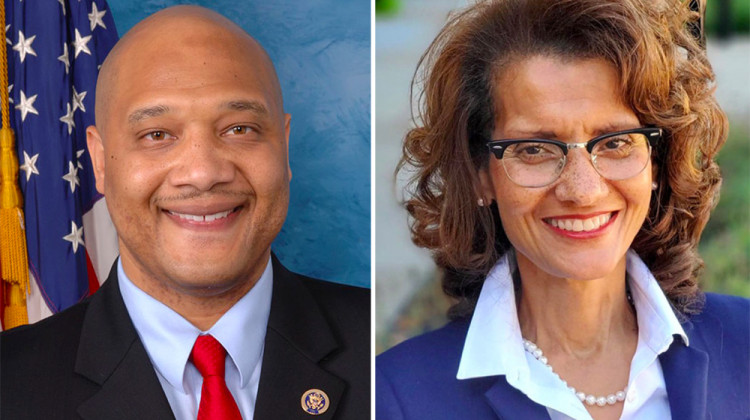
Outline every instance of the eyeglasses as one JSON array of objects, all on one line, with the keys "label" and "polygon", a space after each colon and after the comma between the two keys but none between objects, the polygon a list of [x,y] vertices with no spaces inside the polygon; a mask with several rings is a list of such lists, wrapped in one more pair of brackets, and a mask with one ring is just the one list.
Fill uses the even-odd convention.
[{"label": "eyeglasses", "polygon": [[497,159],[501,160],[506,173],[511,181],[522,187],[545,187],[558,179],[566,164],[568,149],[585,148],[589,153],[593,166],[599,175],[610,180],[624,180],[635,176],[644,170],[650,159],[652,145],[662,137],[662,130],[658,128],[637,128],[602,135],[582,143],[566,143],[558,140],[540,139],[523,139],[495,140],[487,142],[487,146]]}]

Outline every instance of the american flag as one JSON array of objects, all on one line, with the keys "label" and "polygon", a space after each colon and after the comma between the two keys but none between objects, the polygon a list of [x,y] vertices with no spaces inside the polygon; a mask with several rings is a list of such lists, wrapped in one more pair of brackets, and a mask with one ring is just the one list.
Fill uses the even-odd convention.
[{"label": "american flag", "polygon": [[27,242],[32,291],[28,299],[29,321],[33,322],[50,313],[56,313],[80,301],[98,288],[97,274],[103,281],[117,249],[110,249],[116,243],[101,195],[95,190],[95,181],[87,149],[85,128],[94,123],[95,86],[99,67],[117,40],[117,34],[111,12],[104,0],[5,0],[6,14],[6,36],[11,118],[11,125],[15,133],[19,165],[19,180],[24,199]]}]

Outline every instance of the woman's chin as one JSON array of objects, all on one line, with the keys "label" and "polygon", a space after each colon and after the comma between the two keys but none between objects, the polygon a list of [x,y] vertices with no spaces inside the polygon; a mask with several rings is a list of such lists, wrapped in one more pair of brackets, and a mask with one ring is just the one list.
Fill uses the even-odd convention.
[{"label": "woman's chin", "polygon": [[589,281],[623,275],[625,271],[625,252],[620,255],[609,250],[589,250],[587,251],[550,255],[541,254],[530,258],[521,254],[517,257],[520,267],[530,263],[538,270],[550,276],[558,278]]}]

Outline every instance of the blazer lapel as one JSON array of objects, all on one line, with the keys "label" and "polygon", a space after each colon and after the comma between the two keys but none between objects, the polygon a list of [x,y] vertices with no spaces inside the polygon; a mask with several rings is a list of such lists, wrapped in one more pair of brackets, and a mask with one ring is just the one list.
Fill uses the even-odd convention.
[{"label": "blazer lapel", "polygon": [[534,402],[521,392],[509,384],[506,380],[504,376],[500,376],[493,386],[484,393],[485,397],[499,418],[503,419],[550,420],[549,414],[546,408]]},{"label": "blazer lapel", "polygon": [[325,370],[319,363],[324,363],[324,358],[338,348],[338,343],[314,298],[296,275],[289,272],[272,256],[274,275],[272,303],[265,343],[261,374],[255,410],[255,419],[310,419],[311,415],[303,410],[302,404],[303,393],[314,388],[327,393],[330,407],[322,414],[314,417],[321,420],[333,419],[338,405],[345,391],[346,386],[343,380]]},{"label": "blazer lapel", "polygon": [[107,280],[99,292],[92,297],[83,324],[75,371],[100,386],[100,390],[78,407],[78,413],[85,419],[173,419],[174,416],[143,345],[137,335],[119,291],[116,267],[116,262]]},{"label": "blazer lapel", "polygon": [[681,338],[676,337],[669,349],[663,353],[659,357],[664,376],[672,419],[697,420],[706,418],[707,404],[707,390],[709,357],[707,353],[699,349],[699,338],[692,334],[693,325],[688,321],[682,324],[691,341],[690,346],[685,346]]}]

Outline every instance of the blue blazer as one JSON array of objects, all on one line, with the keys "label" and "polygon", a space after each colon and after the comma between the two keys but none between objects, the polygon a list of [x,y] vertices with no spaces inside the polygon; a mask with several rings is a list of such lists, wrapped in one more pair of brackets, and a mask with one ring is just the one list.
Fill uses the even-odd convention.
[{"label": "blue blazer", "polygon": [[[376,360],[376,420],[425,419],[429,420],[450,419],[550,419],[546,407],[539,405],[508,384],[504,376],[497,376],[457,381],[456,375],[469,323],[469,319],[452,322],[440,329],[407,341],[380,355]],[[685,346],[681,338],[676,338],[670,348],[659,357],[664,376],[673,420],[721,420],[750,419],[750,300],[738,297],[707,294],[704,310],[700,314],[689,317],[682,324],[689,339],[690,347]]]}]

